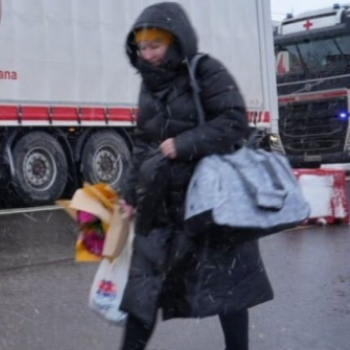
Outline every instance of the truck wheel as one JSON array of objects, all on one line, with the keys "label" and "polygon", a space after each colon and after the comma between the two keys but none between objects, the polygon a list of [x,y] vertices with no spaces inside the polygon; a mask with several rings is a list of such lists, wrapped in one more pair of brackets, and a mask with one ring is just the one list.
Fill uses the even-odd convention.
[{"label": "truck wheel", "polygon": [[103,132],[98,132],[90,136],[83,150],[81,169],[83,180],[92,184],[101,183],[99,182],[106,183],[115,189],[118,190],[119,183],[128,166],[130,156],[130,152],[125,142],[121,136],[112,131],[105,131]]},{"label": "truck wheel", "polygon": [[52,136],[44,132],[33,132],[25,135],[18,141],[13,150],[13,159],[15,170],[15,174],[13,180],[14,189],[22,201],[26,204],[35,205],[52,203],[61,197],[67,183],[68,171],[67,160],[64,152],[58,141]]}]

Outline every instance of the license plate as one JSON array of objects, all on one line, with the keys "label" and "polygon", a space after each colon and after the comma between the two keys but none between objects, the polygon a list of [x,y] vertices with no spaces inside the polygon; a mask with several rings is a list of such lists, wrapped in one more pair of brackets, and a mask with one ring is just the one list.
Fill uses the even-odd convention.
[{"label": "license plate", "polygon": [[309,162],[322,162],[322,156],[320,155],[305,155],[304,157],[304,161]]}]

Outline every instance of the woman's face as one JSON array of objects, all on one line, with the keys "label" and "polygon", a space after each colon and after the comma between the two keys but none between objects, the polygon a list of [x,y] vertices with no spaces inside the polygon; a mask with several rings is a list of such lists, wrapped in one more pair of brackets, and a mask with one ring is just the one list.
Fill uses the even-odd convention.
[{"label": "woman's face", "polygon": [[166,54],[168,47],[167,45],[159,41],[143,41],[138,44],[140,55],[145,61],[154,66],[157,66],[163,63],[165,59]]}]

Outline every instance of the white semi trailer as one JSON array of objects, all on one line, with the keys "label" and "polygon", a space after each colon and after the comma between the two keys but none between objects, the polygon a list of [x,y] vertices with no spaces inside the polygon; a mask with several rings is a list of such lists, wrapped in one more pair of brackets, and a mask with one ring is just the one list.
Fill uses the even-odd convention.
[{"label": "white semi trailer", "polygon": [[[51,202],[60,197],[69,184],[76,186],[83,181],[96,182],[101,181],[117,186],[127,166],[132,146],[132,133],[135,123],[139,85],[139,77],[129,65],[124,49],[126,36],[134,21],[144,7],[158,1],[134,0],[1,0],[0,43],[0,179],[7,184],[11,183],[20,198],[27,204],[34,205]],[[235,76],[244,94],[252,125],[267,129],[278,119],[278,113],[274,67],[273,43],[269,1],[253,0],[184,0],[179,2],[187,10],[198,33],[201,51],[210,53],[222,61]]]}]

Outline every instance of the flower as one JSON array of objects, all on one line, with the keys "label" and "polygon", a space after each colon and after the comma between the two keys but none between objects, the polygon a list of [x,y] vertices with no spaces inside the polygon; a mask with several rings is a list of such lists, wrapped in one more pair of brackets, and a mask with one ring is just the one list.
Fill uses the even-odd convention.
[{"label": "flower", "polygon": [[97,235],[95,231],[91,231],[89,232],[85,232],[82,240],[83,244],[88,251],[93,254],[98,256],[102,256],[102,253],[104,244],[105,236],[103,235]]},{"label": "flower", "polygon": [[84,211],[78,211],[77,214],[77,223],[80,224],[85,224],[92,223],[100,220],[99,219],[97,216],[96,216],[88,212]]},{"label": "flower", "polygon": [[119,200],[119,196],[109,185],[102,183],[91,185],[85,182],[83,187],[76,190],[71,200],[61,200],[56,203],[63,207],[70,216],[77,224],[79,232],[79,236],[76,243],[76,251],[75,260],[81,262],[93,262],[101,260],[104,246],[105,238],[110,226],[111,217]]}]

